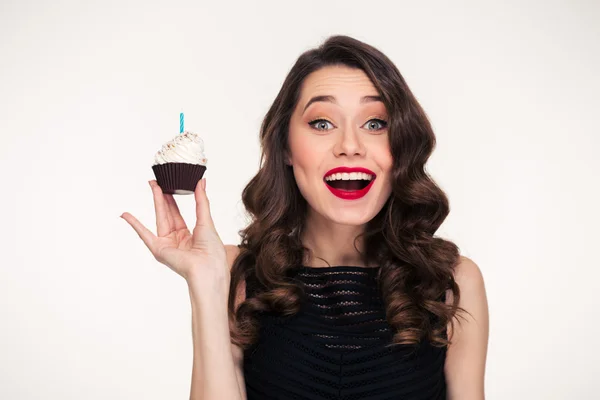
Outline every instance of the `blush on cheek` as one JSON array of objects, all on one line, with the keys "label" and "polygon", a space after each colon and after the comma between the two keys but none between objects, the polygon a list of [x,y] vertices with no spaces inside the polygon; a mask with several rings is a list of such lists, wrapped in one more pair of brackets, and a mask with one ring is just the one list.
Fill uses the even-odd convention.
[{"label": "blush on cheek", "polygon": [[308,158],[314,157],[315,149],[315,144],[305,138],[302,139],[298,138],[293,142],[293,148],[291,149],[293,157],[298,163],[304,164]]},{"label": "blush on cheek", "polygon": [[314,174],[318,174],[318,169],[324,159],[327,145],[321,143],[312,136],[307,134],[303,136],[299,134],[290,139],[290,147],[291,157],[294,169],[300,171],[308,178]]}]

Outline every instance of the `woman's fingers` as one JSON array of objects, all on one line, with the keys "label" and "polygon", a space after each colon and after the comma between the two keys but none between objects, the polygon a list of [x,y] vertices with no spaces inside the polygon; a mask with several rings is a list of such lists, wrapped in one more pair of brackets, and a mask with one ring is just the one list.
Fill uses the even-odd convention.
[{"label": "woman's fingers", "polygon": [[176,202],[172,194],[165,194],[164,197],[165,197],[174,226],[174,229],[178,231],[183,229],[187,229],[186,223],[181,215],[180,211]]},{"label": "woman's fingers", "polygon": [[205,189],[206,185],[206,179],[204,178],[197,183],[195,190],[196,210],[196,226],[209,226],[214,228],[214,226],[210,212],[209,200],[208,200]]},{"label": "woman's fingers", "polygon": [[120,216],[124,219],[130,224],[145,244],[154,255],[153,245],[156,236],[149,230],[139,221],[132,215],[126,212]]},{"label": "woman's fingers", "polygon": [[155,180],[151,180],[149,183],[152,190],[155,208],[157,231],[157,236],[162,237],[166,236],[173,231],[173,222],[170,216],[169,208],[163,194],[162,190]]}]

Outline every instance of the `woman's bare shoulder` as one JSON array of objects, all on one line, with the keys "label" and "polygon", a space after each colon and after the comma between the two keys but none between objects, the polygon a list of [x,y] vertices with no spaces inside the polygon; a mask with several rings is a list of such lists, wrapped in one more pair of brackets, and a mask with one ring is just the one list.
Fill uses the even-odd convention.
[{"label": "woman's bare shoulder", "polygon": [[[240,252],[240,248],[236,245],[225,245],[226,255],[227,261],[231,271],[232,266]],[[245,289],[245,281],[242,280],[238,286],[237,289],[235,305],[235,309],[244,301],[246,296]]]},{"label": "woman's bare shoulder", "polygon": [[[485,296],[485,286],[483,276],[480,268],[474,261],[467,257],[461,255],[456,265],[455,265],[453,273],[454,279],[459,288],[461,295],[461,303],[465,300],[468,292],[470,298],[476,301],[481,300],[482,296]],[[453,304],[453,292],[449,289],[446,294],[446,304]]]},{"label": "woman's bare shoulder", "polygon": [[226,252],[226,254],[227,260],[230,270],[233,265],[233,263],[237,257],[239,255],[240,251],[239,247],[236,245],[224,245]]},{"label": "woman's bare shoulder", "polygon": [[474,261],[467,257],[461,255],[459,261],[454,270],[454,278],[461,289],[481,291],[484,286],[483,275],[478,265]]}]

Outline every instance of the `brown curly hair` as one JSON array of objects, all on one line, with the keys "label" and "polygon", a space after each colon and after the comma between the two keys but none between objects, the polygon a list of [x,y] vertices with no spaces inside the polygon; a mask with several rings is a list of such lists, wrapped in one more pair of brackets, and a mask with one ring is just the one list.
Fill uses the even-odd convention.
[{"label": "brown curly hair", "polygon": [[[458,247],[453,243],[433,235],[449,213],[449,203],[445,194],[425,171],[425,165],[435,146],[435,136],[427,116],[393,63],[376,48],[348,36],[336,35],[328,38],[320,47],[303,52],[291,69],[261,125],[260,140],[262,151],[259,171],[246,186],[242,195],[244,205],[251,218],[250,224],[240,232],[241,237],[240,252],[232,266],[229,299],[230,330],[233,343],[245,348],[256,341],[259,327],[258,313],[273,312],[286,316],[299,312],[303,291],[299,285],[285,278],[291,268],[302,265],[309,251],[301,242],[308,207],[296,184],[292,169],[286,163],[289,121],[299,99],[302,81],[311,73],[325,66],[341,65],[362,70],[367,74],[382,98],[389,115],[389,139],[393,159],[392,178],[392,193],[380,212],[368,223],[364,232],[364,262],[381,266],[378,276],[388,322],[395,332],[392,344],[416,344],[425,338],[438,347],[450,344],[446,331],[448,323],[453,324],[458,311],[459,289],[453,277],[454,268],[460,259]],[[257,293],[234,309],[238,285],[253,273],[261,288]],[[452,304],[445,304],[446,291],[452,292]]]}]

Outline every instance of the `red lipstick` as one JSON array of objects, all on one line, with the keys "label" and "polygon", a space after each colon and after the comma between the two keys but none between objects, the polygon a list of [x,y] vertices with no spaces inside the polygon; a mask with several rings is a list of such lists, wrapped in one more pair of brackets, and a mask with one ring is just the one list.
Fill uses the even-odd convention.
[{"label": "red lipstick", "polygon": [[[355,200],[361,198],[366,195],[372,186],[376,178],[376,174],[370,170],[365,168],[359,167],[339,167],[332,169],[326,173],[323,179],[327,187],[336,197],[347,200]],[[334,188],[328,184],[325,178],[333,174],[340,173],[351,173],[354,172],[358,172],[367,174],[373,176],[366,187],[362,189],[358,190],[343,190]]]}]

